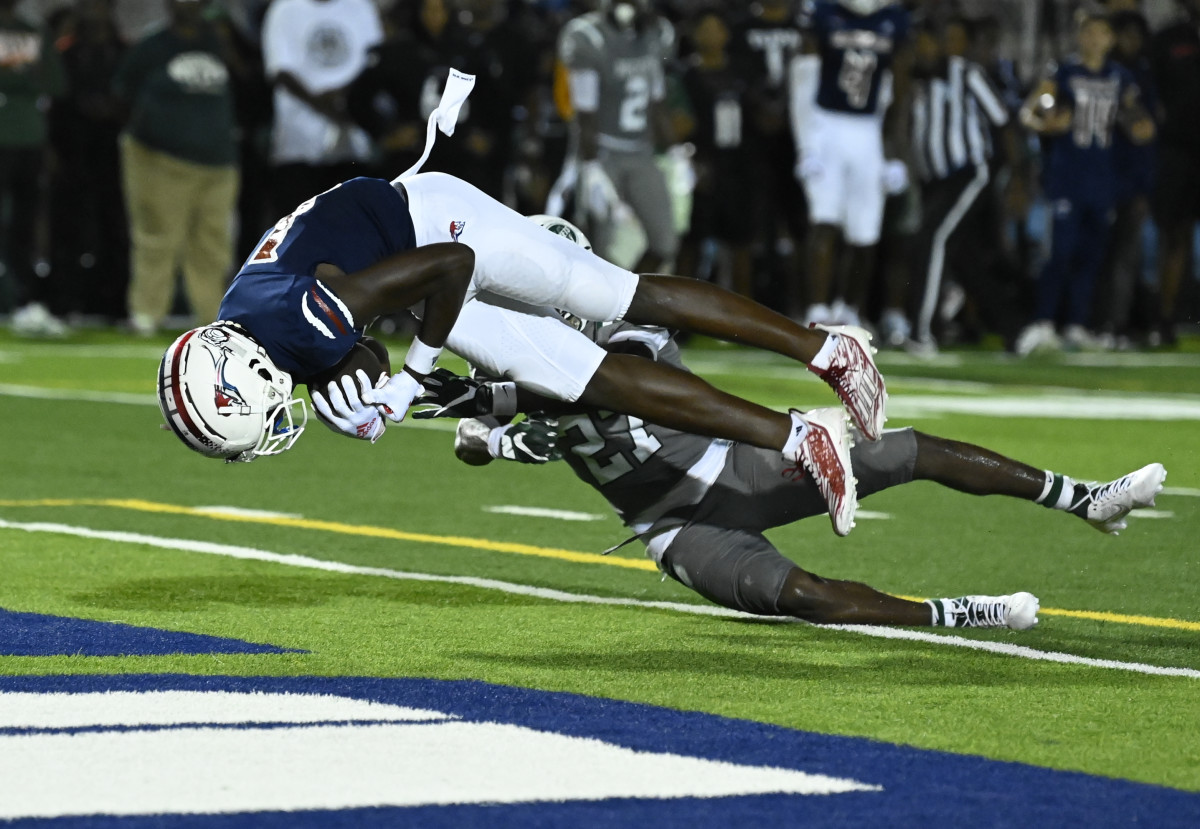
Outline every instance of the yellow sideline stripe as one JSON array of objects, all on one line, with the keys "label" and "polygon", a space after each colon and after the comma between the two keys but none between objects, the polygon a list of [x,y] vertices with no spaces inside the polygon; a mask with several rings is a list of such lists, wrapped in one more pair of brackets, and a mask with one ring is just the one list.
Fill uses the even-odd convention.
[{"label": "yellow sideline stripe", "polygon": [[0,500],[0,507],[38,507],[99,506],[147,512],[183,515],[226,521],[250,523],[332,532],[347,535],[434,544],[542,557],[589,564],[600,564],[642,570],[658,571],[656,565],[647,559],[628,558],[468,537],[436,535],[401,531],[391,528],[285,516],[244,515],[135,499],[38,499],[34,500]]},{"label": "yellow sideline stripe", "polygon": [[[339,534],[444,545],[464,548],[513,553],[582,563],[608,565],[643,570],[657,571],[656,564],[646,559],[628,558],[460,536],[447,536],[406,532],[390,528],[285,516],[245,515],[135,499],[32,499],[28,500],[0,500],[0,507],[48,507],[99,506],[147,512],[183,515],[226,521],[261,524],[333,532]],[[1040,614],[1107,622],[1190,631],[1200,631],[1200,622],[1177,619],[1120,614],[1103,611],[1072,610],[1041,607]],[[917,597],[900,595],[905,599],[920,601]]]}]

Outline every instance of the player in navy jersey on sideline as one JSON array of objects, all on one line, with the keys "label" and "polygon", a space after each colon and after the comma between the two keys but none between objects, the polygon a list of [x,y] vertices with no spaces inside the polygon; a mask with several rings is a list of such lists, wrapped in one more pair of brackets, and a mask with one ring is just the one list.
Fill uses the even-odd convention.
[{"label": "player in navy jersey on sideline", "polygon": [[[906,166],[899,158],[906,131],[911,50],[906,43],[910,26],[909,11],[889,0],[819,0],[807,3],[801,20],[806,30],[804,56],[793,63],[793,125],[799,160],[797,170],[806,191],[810,221],[807,321],[857,323],[874,269],[874,250],[879,240],[886,194],[904,191],[908,180]],[[839,235],[847,247],[844,256],[837,256]]]},{"label": "player in navy jersey on sideline", "polygon": [[1021,111],[1022,123],[1047,138],[1043,169],[1043,186],[1052,218],[1050,253],[1035,285],[1035,306],[1032,321],[1019,336],[1015,347],[1019,354],[1061,345],[1055,326],[1061,317],[1065,326],[1063,335],[1069,346],[1082,347],[1095,344],[1088,328],[1094,290],[1105,252],[1117,194],[1114,131],[1122,128],[1133,142],[1143,144],[1153,139],[1156,126],[1140,102],[1139,90],[1130,72],[1108,56],[1115,40],[1111,24],[1105,15],[1092,13],[1082,16],[1078,25],[1079,52],[1056,65],[1031,93]]},{"label": "player in navy jersey on sideline", "polygon": [[850,532],[856,502],[843,411],[831,409],[783,414],[719,391],[699,378],[661,365],[611,354],[557,321],[557,308],[591,320],[623,319],[678,328],[773,350],[804,362],[835,388],[869,440],[882,430],[885,391],[862,329],[811,330],[737,295],[695,280],[663,275],[639,275],[617,267],[523,217],[459,179],[441,173],[420,173],[396,181],[356,178],[306,201],[265,235],[230,285],[215,324],[185,332],[165,353],[158,375],[159,402],[168,424],[186,446],[211,457],[244,460],[289,449],[303,428],[307,408],[292,396],[293,385],[340,364],[376,316],[403,311],[424,302],[420,327],[400,371],[389,377],[366,377],[313,397],[328,426],[352,437],[378,439],[386,419],[401,421],[445,344],[470,361],[548,396],[624,412],[688,430],[778,450],[811,471],[823,483],[838,534]]},{"label": "player in navy jersey on sideline", "polygon": [[[578,477],[605,497],[665,573],[718,604],[754,614],[793,616],[818,624],[869,624],[1027,629],[1037,622],[1038,600],[1029,593],[935,599],[922,602],[886,595],[862,583],[822,578],[806,571],[785,556],[762,534],[769,529],[823,513],[827,508],[812,480],[771,451],[690,434],[637,418],[557,403],[519,390],[510,410],[543,412],[515,423],[494,415],[493,401],[507,397],[494,384],[461,378],[439,369],[422,400],[439,408],[416,412],[415,417],[461,417],[454,447],[459,460],[477,466],[497,458],[532,463],[563,457]],[[986,449],[904,428],[886,430],[879,441],[858,443],[850,452],[861,496],[916,480],[929,480],[967,494],[1018,497],[1077,515],[1102,532],[1118,534],[1132,508],[1151,506],[1167,474],[1157,462],[1106,484],[1087,484],[1019,462]],[[678,347],[662,329],[618,323],[582,328],[607,349],[684,368]]]}]

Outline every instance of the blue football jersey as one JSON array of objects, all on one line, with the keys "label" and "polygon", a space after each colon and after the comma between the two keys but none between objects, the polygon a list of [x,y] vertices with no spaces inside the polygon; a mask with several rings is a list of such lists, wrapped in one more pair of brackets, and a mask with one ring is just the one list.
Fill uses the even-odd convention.
[{"label": "blue football jersey", "polygon": [[305,202],[264,234],[235,277],[220,306],[218,318],[241,324],[261,343],[277,366],[301,381],[336,364],[360,338],[368,320],[354,320],[339,298],[314,276],[318,264],[329,263],[346,273],[357,272],[387,257],[415,247],[415,232],[406,201],[386,180],[355,177]]},{"label": "blue football jersey", "polygon": [[869,15],[860,16],[835,2],[819,0],[808,5],[802,13],[801,23],[816,42],[821,64],[816,102],[821,109],[852,114],[874,114],[877,110],[882,79],[890,69],[896,52],[907,37],[910,26],[910,13],[900,5],[890,4]]},{"label": "blue football jersey", "polygon": [[1122,99],[1130,88],[1136,88],[1132,75],[1115,61],[1107,60],[1098,72],[1091,71],[1074,56],[1062,62],[1054,72],[1059,105],[1071,108],[1073,112],[1070,131],[1050,139],[1045,162],[1045,186],[1049,197],[1104,203],[1113,200],[1117,173],[1114,162],[1115,132]]}]

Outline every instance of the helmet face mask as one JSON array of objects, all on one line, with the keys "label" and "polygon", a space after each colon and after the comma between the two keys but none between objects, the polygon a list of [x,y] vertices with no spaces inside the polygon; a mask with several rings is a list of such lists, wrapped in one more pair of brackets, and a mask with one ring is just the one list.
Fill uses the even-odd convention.
[{"label": "helmet face mask", "polygon": [[264,348],[236,325],[220,322],[186,332],[165,351],[158,374],[158,404],[167,424],[186,446],[207,456],[232,461],[249,461],[261,455],[278,454],[290,448],[306,427],[307,409],[304,399],[292,399],[293,381],[269,359]]}]

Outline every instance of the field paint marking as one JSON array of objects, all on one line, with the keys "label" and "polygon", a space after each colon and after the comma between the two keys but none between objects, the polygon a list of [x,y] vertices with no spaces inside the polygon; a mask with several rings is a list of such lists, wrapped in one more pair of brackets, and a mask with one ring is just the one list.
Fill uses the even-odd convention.
[{"label": "field paint marking", "polygon": [[[657,609],[704,616],[745,619],[786,624],[803,622],[785,617],[763,617],[718,606],[588,595],[476,577],[438,575],[354,565],[293,554],[283,554],[252,548],[185,539],[166,538],[126,532],[104,531],[53,523],[18,523],[0,519],[0,529],[9,529],[60,534],[265,562],[345,574],[383,577],[392,579],[455,584],[568,603]],[[1040,651],[1029,647],[886,627],[830,625],[825,628],[881,638],[900,639],[960,647],[1037,660],[1129,671],[1151,675],[1176,676],[1200,679],[1200,670],[1092,658],[1057,652]]]},{"label": "field paint marking", "polygon": [[505,514],[530,517],[549,518],[567,521],[578,521],[587,522],[603,520],[609,516],[605,515],[555,509],[514,505],[497,505],[493,506],[483,506],[482,511],[497,514]]},{"label": "field paint marking", "polygon": [[[75,389],[61,389],[0,383],[0,396],[9,396],[33,399],[59,400],[151,406],[158,407],[157,395],[149,394],[109,391],[110,392]],[[434,431],[455,431],[458,420],[447,418],[418,420],[414,418],[406,418],[399,426],[405,428],[413,428]]]},{"label": "field paint marking", "polygon": [[887,512],[858,509],[855,514],[856,520],[860,519],[865,520],[890,520],[893,516]]},{"label": "field paint marking", "polygon": [[1161,494],[1165,495],[1194,497],[1200,497],[1200,488],[1178,487],[1164,487]]},{"label": "field paint marking", "polygon": [[218,512],[211,508],[197,508],[131,499],[41,499],[26,501],[0,500],[0,507],[35,506],[102,506],[146,512],[176,514],[227,521],[251,523],[331,532],[348,535],[451,546],[464,548],[513,553],[582,563],[599,564],[642,570],[657,571],[656,565],[647,559],[637,559],[514,543],[458,536],[447,536],[407,532],[385,527],[351,524],[299,517],[273,517],[242,513]]},{"label": "field paint marking", "polygon": [[199,512],[216,516],[242,516],[254,518],[302,518],[302,514],[253,509],[226,505],[213,505],[211,506],[198,506],[194,508]]},{"label": "field paint marking", "polygon": [[1162,510],[1146,508],[1140,508],[1129,513],[1129,517],[1134,518],[1159,519],[1167,519],[1175,517],[1175,513],[1170,510]]},{"label": "field paint marking", "polygon": [[[1053,419],[1176,421],[1200,420],[1200,395],[1186,395],[1148,397],[1144,395],[1097,394],[1056,388],[1053,392],[1015,396],[1000,394],[985,397],[930,394],[894,394],[889,404],[893,417],[908,419],[928,418],[948,414],[958,414],[991,417],[1023,417]],[[0,395],[37,399],[158,406],[156,395],[109,391],[49,388],[0,383]],[[401,427],[450,432],[456,427],[456,421],[446,418],[421,420],[406,418]]]},{"label": "field paint marking", "polygon": [[[214,512],[211,508],[196,508],[130,499],[37,499],[33,500],[0,500],[0,507],[75,506],[81,505],[102,506],[142,511],[174,513],[212,519],[295,527],[371,537],[441,544],[559,559],[577,562],[631,568],[658,572],[657,566],[647,559],[624,558],[480,539],[410,533],[386,528],[300,518],[275,518],[243,513],[239,514]],[[1042,607],[1041,613],[1128,624],[1184,630],[1200,631],[1200,623],[1186,620],[1116,614],[1100,611],[1060,610]],[[899,596],[910,600],[921,601],[917,597]],[[0,528],[7,523],[0,519]]]}]

